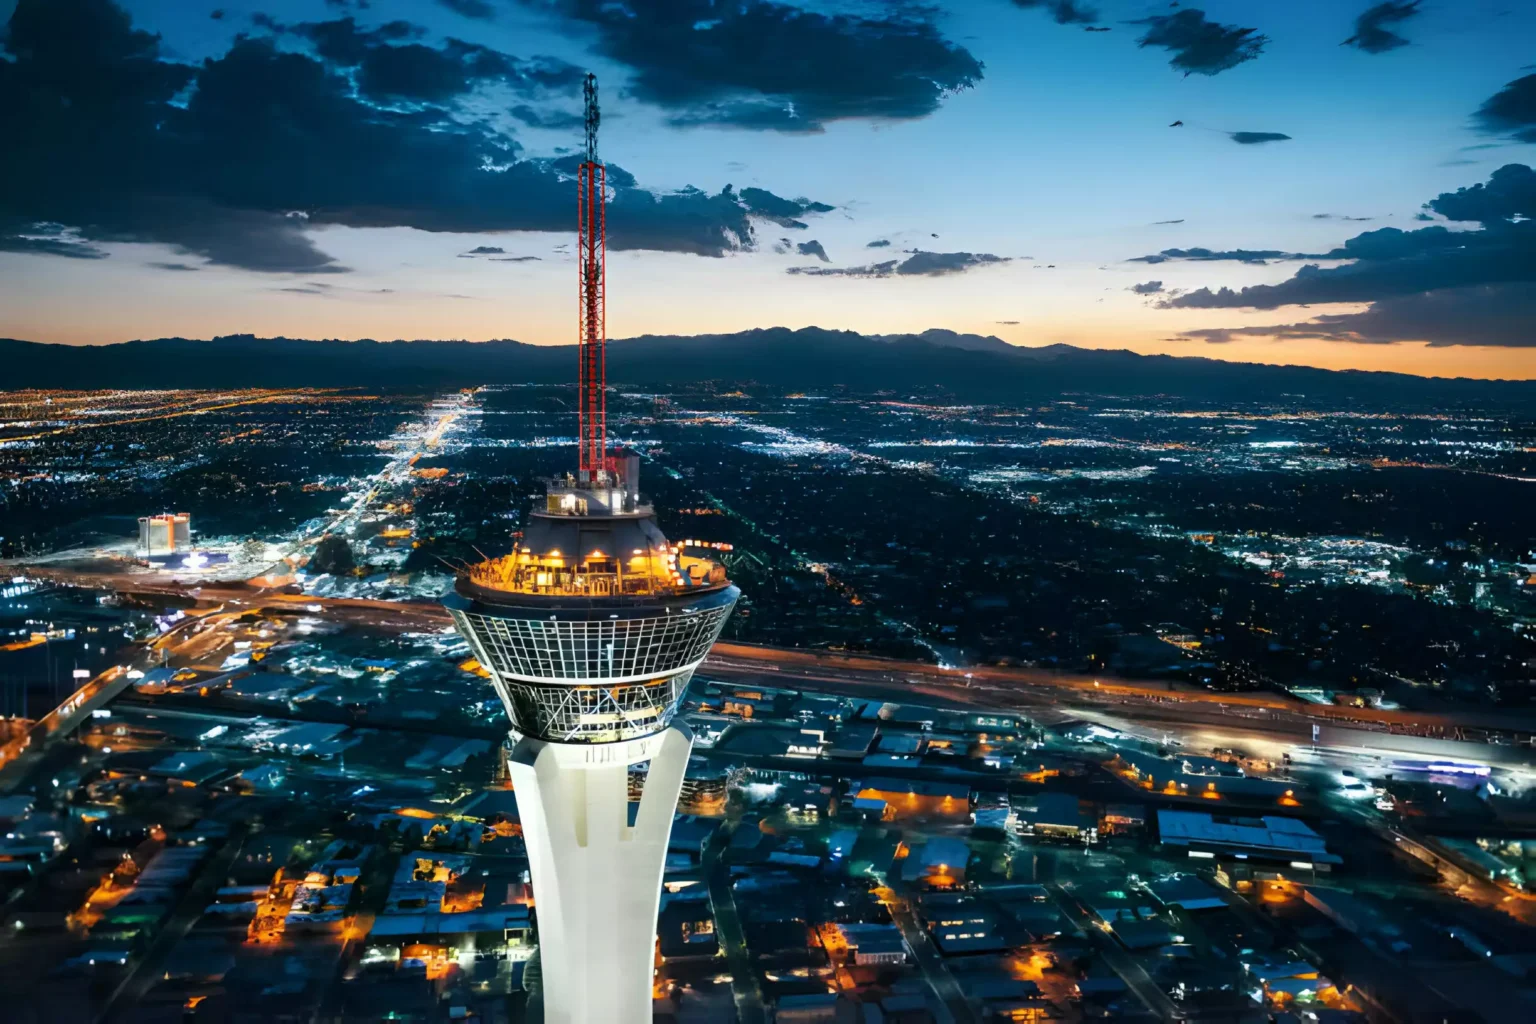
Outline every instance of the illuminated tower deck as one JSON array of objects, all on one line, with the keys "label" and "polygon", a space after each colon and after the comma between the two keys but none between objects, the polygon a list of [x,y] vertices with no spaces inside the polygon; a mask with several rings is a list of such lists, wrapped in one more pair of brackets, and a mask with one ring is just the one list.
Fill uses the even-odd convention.
[{"label": "illuminated tower deck", "polygon": [[[718,564],[669,544],[649,507],[632,490],[604,483],[583,485],[570,478],[550,484],[545,508],[533,512],[523,540],[509,556],[477,564],[463,574],[447,604],[455,622],[492,678],[519,734],[555,743],[606,744],[641,738],[666,728],[687,682],[716,639],[739,593]],[[629,474],[638,476],[636,459],[630,459]]]},{"label": "illuminated tower deck", "polygon": [[[507,706],[515,744],[509,763],[528,851],[538,917],[546,1021],[557,1024],[598,1021],[639,1024],[650,1021],[655,922],[669,833],[693,740],[690,731],[672,720],[690,678],[715,641],[740,593],[719,565],[671,546],[634,490],[637,460],[630,458],[623,477],[603,471],[595,483],[555,482],[512,554],[471,567],[444,602]],[[631,764],[651,763],[633,826],[628,817],[628,772]]]}]

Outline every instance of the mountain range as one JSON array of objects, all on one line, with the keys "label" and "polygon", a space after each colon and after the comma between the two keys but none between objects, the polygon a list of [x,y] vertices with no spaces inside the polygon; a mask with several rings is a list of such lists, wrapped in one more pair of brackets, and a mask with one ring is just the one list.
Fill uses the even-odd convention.
[{"label": "mountain range", "polygon": [[[1524,405],[1536,401],[1536,381],[1493,381],[1231,362],[1195,356],[1142,355],[1123,350],[1086,349],[1067,345],[1016,347],[996,337],[933,329],[916,334],[870,335],[812,327],[795,330],[779,327],[728,334],[639,337],[609,342],[608,378],[625,386],[669,385],[697,381],[750,382],[798,390],[911,393],[941,391],[968,402],[1009,402],[1069,393],[1139,396],[1162,395],[1202,401],[1286,401],[1383,406],[1485,403]],[[206,340],[167,338],[91,346],[69,346],[0,339],[0,387],[73,388],[359,387],[409,389],[516,383],[558,383],[575,380],[575,346],[539,346],[518,342],[310,340],[232,335]]]}]

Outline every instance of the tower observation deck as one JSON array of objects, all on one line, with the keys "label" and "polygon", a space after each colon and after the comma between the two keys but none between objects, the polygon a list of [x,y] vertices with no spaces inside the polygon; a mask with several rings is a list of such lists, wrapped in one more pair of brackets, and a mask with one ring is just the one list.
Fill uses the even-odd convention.
[{"label": "tower observation deck", "polygon": [[[517,735],[563,744],[602,744],[641,738],[668,727],[692,673],[717,638],[739,594],[719,564],[667,542],[651,509],[634,491],[639,459],[630,456],[613,459],[622,469],[600,471],[592,483],[570,477],[550,483],[546,503],[532,513],[523,539],[509,555],[474,565],[461,575],[445,604],[502,698]],[[613,486],[605,477],[621,474],[628,487]]]},{"label": "tower observation deck", "polygon": [[[596,158],[596,83],[587,76],[587,159],[577,174],[580,265],[578,470],[552,481],[511,553],[466,568],[443,603],[501,697],[511,722],[509,765],[526,842],[536,905],[545,1021],[549,1024],[648,1024],[652,1017],[651,991],[656,918],[668,837],[693,741],[685,724],[673,720],[689,681],[717,638],[740,594],[721,567],[692,544],[670,544],[639,493],[639,456],[609,449],[606,436],[604,174]],[[649,762],[639,807],[631,818],[628,787],[629,768]]]}]

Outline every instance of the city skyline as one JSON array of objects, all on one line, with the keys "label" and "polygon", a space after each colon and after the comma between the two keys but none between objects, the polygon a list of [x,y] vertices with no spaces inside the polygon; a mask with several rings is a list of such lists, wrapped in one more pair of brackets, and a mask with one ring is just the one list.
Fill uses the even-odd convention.
[{"label": "city skyline", "polygon": [[1208,3],[1198,8],[1118,3],[974,2],[933,9],[862,4],[645,5],[633,21],[585,3],[356,3],[279,0],[249,10],[179,2],[21,2],[9,24],[0,87],[25,99],[0,115],[20,157],[0,165],[0,336],[74,344],[242,333],[318,338],[510,338],[538,344],[572,343],[571,157],[579,143],[580,75],[591,69],[605,82],[604,156],[612,171],[612,337],[812,326],[888,334],[941,327],[1010,341],[1451,376],[1536,377],[1532,352],[1535,81],[1520,43],[1536,30],[1536,10],[1473,6]]}]

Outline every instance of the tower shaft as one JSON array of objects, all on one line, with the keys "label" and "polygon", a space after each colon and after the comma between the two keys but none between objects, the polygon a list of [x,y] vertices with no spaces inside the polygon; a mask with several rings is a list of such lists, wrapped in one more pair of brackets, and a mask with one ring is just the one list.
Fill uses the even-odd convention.
[{"label": "tower shaft", "polygon": [[[598,745],[553,744],[527,737],[518,740],[509,761],[523,827],[537,904],[545,1024],[650,1024],[656,921],[671,825],[692,746],[692,734],[679,723],[641,739]],[[649,760],[649,767],[633,826],[627,814],[629,766]]]}]

